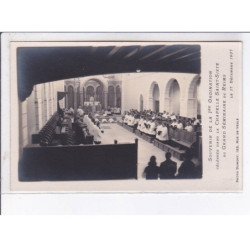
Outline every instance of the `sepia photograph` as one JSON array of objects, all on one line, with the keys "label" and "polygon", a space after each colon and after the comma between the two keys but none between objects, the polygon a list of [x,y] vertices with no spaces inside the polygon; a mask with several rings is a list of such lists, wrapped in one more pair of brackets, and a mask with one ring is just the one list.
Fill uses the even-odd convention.
[{"label": "sepia photograph", "polygon": [[[133,192],[218,191],[241,190],[240,141],[239,135],[240,119],[236,119],[236,124],[228,123],[228,109],[231,104],[235,111],[230,114],[237,117],[240,84],[239,89],[228,85],[240,79],[239,69],[240,43],[184,42],[131,42],[127,41],[73,42],[12,42],[11,47],[11,107],[18,111],[18,115],[11,114],[12,142],[11,179],[11,190],[36,191],[56,191]],[[228,138],[226,131],[237,125],[238,151],[233,154],[227,152],[234,138]],[[230,157],[236,159],[236,167],[226,167]],[[226,54],[231,57],[232,63],[225,61]]]},{"label": "sepia photograph", "polygon": [[[21,104],[21,112],[22,116],[20,126],[21,130],[19,173],[19,181],[91,180],[132,179],[139,180],[143,178],[159,180],[171,179],[202,178],[202,135],[201,102],[199,93],[201,80],[200,75],[200,46],[187,44],[151,45],[133,45],[121,46],[115,42],[113,46],[94,46],[58,48],[18,48],[17,54],[18,80],[18,93]],[[53,81],[62,77],[66,78],[59,81]]]}]

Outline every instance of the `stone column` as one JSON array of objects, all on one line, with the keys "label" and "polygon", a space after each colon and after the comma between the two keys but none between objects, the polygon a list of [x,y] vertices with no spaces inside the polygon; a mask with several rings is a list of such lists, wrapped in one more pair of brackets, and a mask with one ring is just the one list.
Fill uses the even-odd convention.
[{"label": "stone column", "polygon": [[78,107],[77,106],[77,89],[75,89],[74,92],[74,110],[76,111]]},{"label": "stone column", "polygon": [[80,104],[83,108],[84,105],[83,100],[83,91],[80,91]]},{"label": "stone column", "polygon": [[104,91],[104,108],[107,109],[108,103],[108,92],[106,91]]}]

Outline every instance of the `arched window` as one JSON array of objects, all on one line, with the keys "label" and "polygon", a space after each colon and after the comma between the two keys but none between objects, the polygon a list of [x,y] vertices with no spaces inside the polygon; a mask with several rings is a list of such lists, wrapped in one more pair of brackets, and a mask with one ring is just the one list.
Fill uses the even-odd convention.
[{"label": "arched window", "polygon": [[177,115],[181,114],[180,113],[180,89],[178,81],[176,79],[172,79],[167,83],[165,91],[165,110],[171,114],[171,113],[175,113]]},{"label": "arched window", "polygon": [[100,102],[102,105],[103,101],[104,94],[103,91],[103,87],[104,86],[100,85],[96,88],[96,101]]},{"label": "arched window", "polygon": [[197,115],[201,115],[200,97],[200,90],[199,92],[200,86],[200,76],[195,76],[193,80],[191,81],[188,92],[188,104],[187,102],[188,108],[188,117],[197,117]]},{"label": "arched window", "polygon": [[90,97],[94,97],[94,87],[92,86],[88,86],[86,90],[86,100],[89,101],[90,101]]},{"label": "arched window", "polygon": [[150,93],[149,98],[150,108],[152,111],[159,112],[160,104],[160,90],[158,84],[155,82],[154,81],[151,85],[150,89]]},{"label": "arched window", "polygon": [[109,86],[108,89],[108,105],[109,107],[113,107],[115,106],[114,103],[115,97],[115,93],[114,86]]}]

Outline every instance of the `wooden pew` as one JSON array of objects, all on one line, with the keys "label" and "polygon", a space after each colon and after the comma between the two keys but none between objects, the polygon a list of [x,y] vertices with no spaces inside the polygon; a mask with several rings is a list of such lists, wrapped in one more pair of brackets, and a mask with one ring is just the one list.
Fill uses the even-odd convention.
[{"label": "wooden pew", "polygon": [[181,130],[177,129],[169,128],[169,134],[170,140],[171,140],[185,147],[190,148],[195,143],[197,139],[196,136],[196,132],[189,132],[185,130]]},{"label": "wooden pew", "polygon": [[80,180],[101,180],[124,179],[137,179],[137,160],[138,140],[135,140],[135,143],[100,145],[62,146],[51,146],[43,147],[35,145],[28,146],[23,149],[23,153],[19,163],[19,181],[57,181]]},{"label": "wooden pew", "polygon": [[160,149],[166,152],[170,152],[174,157],[180,160],[183,160],[184,158],[185,150],[179,149],[178,147],[174,147],[168,144],[161,142],[160,141],[155,139],[153,142],[154,145]]}]

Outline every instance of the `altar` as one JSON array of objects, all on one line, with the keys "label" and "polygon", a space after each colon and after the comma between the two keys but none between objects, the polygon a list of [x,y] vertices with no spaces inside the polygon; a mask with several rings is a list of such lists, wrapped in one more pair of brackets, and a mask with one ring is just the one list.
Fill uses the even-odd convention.
[{"label": "altar", "polygon": [[83,107],[84,105],[84,110],[88,112],[93,112],[100,111],[102,110],[102,106],[100,102],[99,101],[95,101],[94,97],[90,97],[90,100],[89,101],[85,101]]}]

